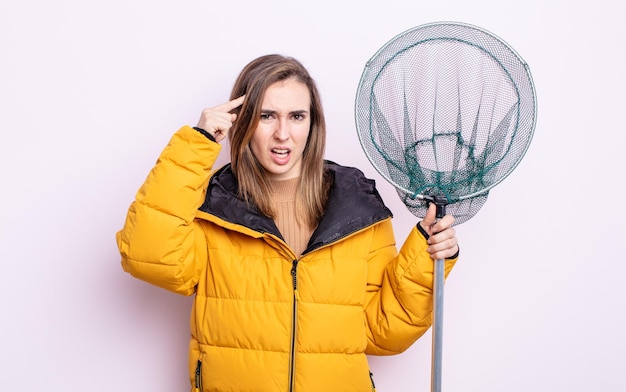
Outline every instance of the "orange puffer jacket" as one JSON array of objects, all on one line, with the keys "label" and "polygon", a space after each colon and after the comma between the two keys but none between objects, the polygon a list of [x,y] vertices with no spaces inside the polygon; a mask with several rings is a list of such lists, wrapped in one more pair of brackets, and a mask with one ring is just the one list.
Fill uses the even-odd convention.
[{"label": "orange puffer jacket", "polygon": [[[117,236],[123,269],[138,278],[177,293],[195,296],[191,317],[191,338],[189,356],[191,390],[204,391],[277,391],[281,392],[360,391],[374,390],[366,355],[388,355],[403,352],[431,326],[433,263],[426,251],[427,243],[418,229],[413,229],[398,254],[391,223],[391,213],[384,205],[371,180],[366,179],[360,171],[329,162],[325,165],[334,177],[326,212],[301,257],[297,258],[284,241],[273,221],[257,213],[236,196],[236,182],[228,164],[213,174],[212,169],[221,147],[190,127],[182,127],[171,139],[130,206],[125,224]],[[446,261],[446,275],[450,270],[456,260]]]}]

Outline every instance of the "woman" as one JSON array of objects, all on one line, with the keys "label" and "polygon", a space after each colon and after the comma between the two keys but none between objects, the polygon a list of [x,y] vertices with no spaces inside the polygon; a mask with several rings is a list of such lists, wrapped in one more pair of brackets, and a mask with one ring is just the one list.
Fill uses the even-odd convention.
[{"label": "woman", "polygon": [[[324,161],[325,125],[319,92],[306,69],[295,59],[270,54],[254,60],[243,69],[234,86],[229,102],[203,111],[196,128],[184,126],[172,137],[130,207],[124,228],[116,235],[124,270],[138,278],[174,292],[195,296],[191,317],[189,361],[192,391],[373,391],[366,354],[389,355],[404,351],[431,326],[433,258],[446,260],[446,275],[456,261],[458,248],[451,215],[436,221],[434,207],[412,231],[398,254],[392,229],[391,216],[373,185],[359,170]],[[228,136],[231,148],[231,162],[213,173],[213,165],[220,151],[220,142]]]}]

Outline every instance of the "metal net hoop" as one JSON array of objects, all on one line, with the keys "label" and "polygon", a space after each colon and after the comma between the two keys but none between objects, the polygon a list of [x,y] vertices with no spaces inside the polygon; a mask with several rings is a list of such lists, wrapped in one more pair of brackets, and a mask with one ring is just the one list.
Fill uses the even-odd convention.
[{"label": "metal net hoop", "polygon": [[469,219],[485,202],[488,192],[513,170],[526,152],[534,130],[536,106],[534,86],[527,65],[511,47],[494,35],[477,27],[461,23],[445,22],[419,26],[400,34],[388,42],[367,62],[359,83],[355,107],[357,130],[362,147],[371,163],[384,178],[394,185],[407,206],[415,215],[421,215],[423,196],[442,196],[450,205],[475,198],[456,208],[466,210],[465,219]]}]

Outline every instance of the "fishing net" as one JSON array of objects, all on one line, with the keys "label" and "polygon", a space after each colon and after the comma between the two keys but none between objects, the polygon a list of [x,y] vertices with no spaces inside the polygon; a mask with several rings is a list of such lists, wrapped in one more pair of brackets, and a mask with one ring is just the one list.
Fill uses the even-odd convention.
[{"label": "fishing net", "polygon": [[[405,31],[388,42],[367,62],[358,86],[355,111],[357,131],[363,149],[376,170],[394,186],[405,205],[416,216],[424,218],[429,203],[436,203],[438,219],[447,213],[455,216],[455,224],[462,223],[473,217],[486,201],[490,190],[512,172],[526,152],[534,131],[536,119],[536,103],[534,85],[527,65],[510,46],[489,32],[467,24],[445,22],[424,25]],[[442,323],[444,260],[435,260],[433,279],[433,359],[431,377],[431,391],[441,392]]]},{"label": "fishing net", "polygon": [[394,186],[407,208],[416,216],[423,217],[430,202],[446,205],[447,213],[455,216],[455,224],[463,223],[475,215],[487,200],[489,190],[499,183],[516,167],[528,148],[535,126],[536,104],[534,87],[527,65],[510,46],[489,32],[467,24],[447,22],[423,25],[401,33],[386,44],[367,62],[358,87],[355,112],[358,136],[365,153],[378,172]]}]

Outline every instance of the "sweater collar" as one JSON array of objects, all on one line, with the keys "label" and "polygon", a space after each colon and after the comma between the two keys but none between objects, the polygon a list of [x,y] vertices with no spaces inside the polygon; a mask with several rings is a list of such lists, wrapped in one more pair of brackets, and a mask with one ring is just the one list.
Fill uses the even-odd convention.
[{"label": "sweater collar", "polygon": [[292,179],[277,181],[270,181],[272,189],[272,199],[276,202],[284,202],[291,201],[295,200],[300,180],[301,178],[297,177]]}]

